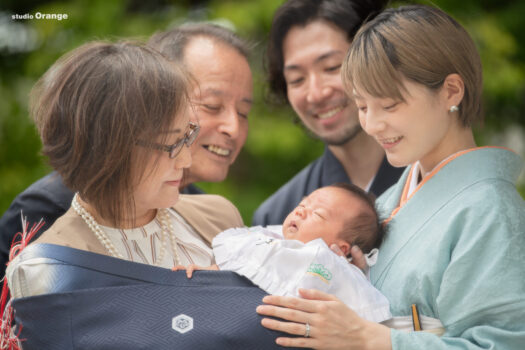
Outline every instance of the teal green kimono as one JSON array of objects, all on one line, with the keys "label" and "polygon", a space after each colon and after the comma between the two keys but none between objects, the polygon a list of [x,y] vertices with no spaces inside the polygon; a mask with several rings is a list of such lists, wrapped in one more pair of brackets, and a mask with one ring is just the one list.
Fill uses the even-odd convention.
[{"label": "teal green kimono", "polygon": [[371,268],[371,282],[389,299],[393,316],[410,316],[410,304],[417,304],[420,315],[440,319],[446,330],[442,337],[423,332],[406,332],[390,330],[393,350],[404,349],[525,349],[525,203],[514,186],[522,166],[520,157],[504,148],[476,148],[453,159],[432,175],[424,179],[424,183],[396,212],[410,169],[406,170],[399,182],[382,195],[376,203],[383,219],[395,214],[388,223],[386,239],[381,247],[377,264]]}]

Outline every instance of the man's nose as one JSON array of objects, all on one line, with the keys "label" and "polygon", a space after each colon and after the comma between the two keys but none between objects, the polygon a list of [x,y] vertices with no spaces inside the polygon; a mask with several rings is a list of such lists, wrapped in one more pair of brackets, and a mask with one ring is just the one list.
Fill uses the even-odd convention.
[{"label": "man's nose", "polygon": [[228,135],[230,138],[234,139],[238,138],[240,125],[239,121],[240,115],[239,117],[237,111],[233,109],[234,110],[226,110],[221,117],[220,123],[218,129],[220,133]]},{"label": "man's nose", "polygon": [[316,74],[312,74],[309,80],[308,89],[306,98],[308,103],[316,104],[322,102],[326,97],[330,95],[332,88],[328,85],[326,83],[323,78]]}]

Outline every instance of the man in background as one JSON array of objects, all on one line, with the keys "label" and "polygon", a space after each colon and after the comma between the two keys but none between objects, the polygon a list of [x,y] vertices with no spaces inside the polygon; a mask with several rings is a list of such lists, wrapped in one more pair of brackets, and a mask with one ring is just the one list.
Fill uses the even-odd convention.
[{"label": "man in background", "polygon": [[269,89],[276,97],[288,102],[309,131],[324,142],[326,146],[323,155],[310,164],[285,184],[259,207],[253,216],[252,225],[268,225],[281,224],[292,209],[306,196],[317,189],[337,182],[352,183],[377,197],[397,181],[404,169],[389,166],[382,147],[362,130],[358,118],[358,111],[352,99],[345,95],[340,75],[340,67],[355,34],[365,20],[374,16],[383,9],[385,1],[347,0],[289,0],[275,12],[270,34],[267,54]]}]

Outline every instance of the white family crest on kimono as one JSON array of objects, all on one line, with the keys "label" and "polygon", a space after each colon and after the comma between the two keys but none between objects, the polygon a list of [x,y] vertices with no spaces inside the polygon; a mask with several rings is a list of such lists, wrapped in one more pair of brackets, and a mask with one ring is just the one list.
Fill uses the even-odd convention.
[{"label": "white family crest on kimono", "polygon": [[454,155],[422,181],[411,195],[406,196],[406,185],[409,180],[410,168],[406,169],[399,182],[378,199],[377,205],[383,219],[389,218],[386,237],[376,264],[370,270],[371,282],[389,299],[393,317],[410,315],[410,304],[416,304],[422,317],[438,318],[446,330],[441,338],[428,334],[415,337],[410,334],[392,330],[392,349],[478,349],[483,343],[483,348],[500,349],[522,349],[525,342],[525,267],[525,204],[514,185],[522,167],[522,160],[514,153],[501,148],[485,147],[470,150]]},{"label": "white family crest on kimono", "polygon": [[221,270],[231,270],[248,278],[254,283],[270,294],[298,296],[297,288],[317,289],[335,295],[364,318],[376,322],[380,322],[391,317],[388,300],[372,286],[362,271],[347,261],[345,257],[341,257],[332,252],[322,239],[318,239],[305,243],[294,240],[285,240],[280,232],[281,226],[274,226],[270,229],[266,229],[260,226],[249,228],[233,228],[220,233],[212,242],[216,262]]}]

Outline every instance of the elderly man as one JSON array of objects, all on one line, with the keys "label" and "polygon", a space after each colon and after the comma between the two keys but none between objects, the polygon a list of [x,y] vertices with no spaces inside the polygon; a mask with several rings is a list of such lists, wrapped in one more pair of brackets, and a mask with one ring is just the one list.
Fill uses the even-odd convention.
[{"label": "elderly man", "polygon": [[[197,118],[201,128],[197,139],[192,146],[193,163],[188,173],[184,176],[181,193],[188,194],[203,193],[192,183],[201,181],[214,182],[223,181],[226,177],[230,166],[235,160],[246,140],[248,129],[247,117],[252,105],[252,76],[248,61],[247,45],[231,31],[219,26],[202,23],[184,25],[172,30],[155,34],[148,43],[175,62],[182,63],[197,82],[191,98],[195,105]],[[38,232],[44,232],[59,217],[65,213],[70,206],[73,194],[63,183],[59,174],[53,172],[33,184],[15,198],[10,207],[0,220],[0,253],[1,275],[5,270],[5,264],[8,260],[10,245],[15,234],[21,230],[20,211],[27,217],[29,222],[38,222],[42,217],[46,224]]]},{"label": "elderly man", "polygon": [[292,209],[306,196],[318,188],[338,182],[352,183],[378,196],[397,181],[403,169],[390,166],[380,145],[371,137],[362,131],[358,118],[358,112],[354,102],[345,95],[340,75],[340,68],[353,37],[365,19],[369,18],[382,9],[383,1],[333,0],[289,0],[275,12],[269,39],[268,54],[268,77],[271,92],[289,103],[306,127],[326,144],[324,154],[309,165],[285,184],[255,211],[252,225],[266,225],[281,224]]}]

